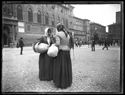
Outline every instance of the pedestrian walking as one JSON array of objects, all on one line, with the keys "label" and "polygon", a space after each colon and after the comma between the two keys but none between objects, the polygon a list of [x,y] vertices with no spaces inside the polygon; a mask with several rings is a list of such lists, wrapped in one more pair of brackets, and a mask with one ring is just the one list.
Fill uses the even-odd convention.
[{"label": "pedestrian walking", "polygon": [[70,48],[69,44],[70,45],[69,41],[70,37],[67,32],[66,30],[65,32],[64,25],[60,24],[57,25],[57,30],[58,32],[56,34],[56,43],[54,43],[58,46],[59,50],[57,57],[56,56],[54,60],[53,73],[53,81],[56,87],[59,88],[63,89],[71,86],[72,82],[72,67],[70,55]]},{"label": "pedestrian walking", "polygon": [[22,36],[18,41],[18,45],[20,48],[20,55],[22,55],[23,54],[23,50],[24,44]]},{"label": "pedestrian walking", "polygon": [[105,47],[108,51],[108,44],[107,37],[104,41],[104,47],[102,49],[103,51]]},{"label": "pedestrian walking", "polygon": [[95,40],[92,40],[91,47],[93,52],[94,50],[95,52]]},{"label": "pedestrian walking", "polygon": [[[53,58],[47,55],[47,51],[43,53],[40,53],[39,58],[39,79],[42,81],[51,81],[53,78]],[[45,35],[40,38],[39,40],[39,44],[42,43],[44,43],[50,46],[51,46],[52,43],[53,45],[54,41],[54,37],[51,35],[53,35],[52,30],[51,28],[46,28],[45,31]]]}]

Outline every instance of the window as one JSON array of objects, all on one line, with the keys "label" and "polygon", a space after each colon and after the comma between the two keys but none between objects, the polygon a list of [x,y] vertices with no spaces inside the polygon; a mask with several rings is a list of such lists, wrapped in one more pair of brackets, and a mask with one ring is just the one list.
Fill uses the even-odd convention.
[{"label": "window", "polygon": [[13,16],[13,5],[11,4],[3,4],[2,8],[2,12],[4,16],[11,17]]},{"label": "window", "polygon": [[17,7],[17,19],[19,20],[23,20],[23,13],[22,15],[23,11],[22,13],[22,7],[23,6],[19,5]]},{"label": "window", "polygon": [[28,20],[29,22],[33,22],[33,13],[31,8],[29,8],[28,13]]},{"label": "window", "polygon": [[41,27],[41,33],[44,34],[44,29],[45,28]]},{"label": "window", "polygon": [[55,23],[55,19],[53,14],[52,19],[52,24],[54,27]]},{"label": "window", "polygon": [[48,12],[45,16],[45,24],[47,24],[48,26],[49,22],[49,17]]},{"label": "window", "polygon": [[41,13],[42,12],[38,11],[37,16],[37,22],[40,23],[41,23]]},{"label": "window", "polygon": [[62,21],[64,25],[66,25],[65,20],[63,17]]},{"label": "window", "polygon": [[27,25],[27,30],[30,31],[30,25]]},{"label": "window", "polygon": [[60,21],[60,17],[58,15],[58,24]]},{"label": "window", "polygon": [[[66,19],[66,26],[68,29],[68,19]],[[71,22],[70,22],[71,24],[73,23]]]}]

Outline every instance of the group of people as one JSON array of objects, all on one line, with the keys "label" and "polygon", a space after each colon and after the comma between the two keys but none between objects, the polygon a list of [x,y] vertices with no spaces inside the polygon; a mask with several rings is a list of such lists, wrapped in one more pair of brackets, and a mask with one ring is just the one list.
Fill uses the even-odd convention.
[{"label": "group of people", "polygon": [[[106,38],[103,43],[104,47],[103,45],[102,51],[103,50],[106,48],[108,51],[108,42]],[[96,42],[97,41],[93,40],[91,42],[91,50],[94,51],[95,51],[95,46]]]},{"label": "group of people", "polygon": [[40,38],[39,41],[41,43],[45,43],[49,45],[50,47],[53,44],[55,44],[58,48],[59,49],[58,54],[56,57],[51,57],[47,55],[47,51],[43,53],[40,53],[39,58],[39,79],[42,81],[53,81],[53,82],[55,85],[55,87],[63,89],[71,86],[72,82],[72,66],[71,62],[70,53],[71,48],[75,48],[73,46],[73,42],[71,34],[66,30],[63,24],[59,23],[56,27],[57,32],[55,33],[57,34],[53,35],[53,29],[49,28],[46,28],[45,31],[45,35]]},{"label": "group of people", "polygon": [[82,40],[78,40],[78,38],[75,42],[75,45],[78,47],[80,47],[85,44],[84,43]]}]

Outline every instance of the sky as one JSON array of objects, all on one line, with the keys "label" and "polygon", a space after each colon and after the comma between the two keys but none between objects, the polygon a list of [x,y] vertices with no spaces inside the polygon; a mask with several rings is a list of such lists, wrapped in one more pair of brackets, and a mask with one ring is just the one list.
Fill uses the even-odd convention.
[{"label": "sky", "polygon": [[75,7],[74,8],[73,13],[75,17],[78,17],[82,19],[88,19],[92,22],[98,23],[104,26],[106,26],[106,32],[108,32],[108,30],[107,26],[116,22],[116,13],[117,11],[121,11],[121,5],[119,4],[90,4],[92,5],[88,4],[73,4],[71,5]]}]

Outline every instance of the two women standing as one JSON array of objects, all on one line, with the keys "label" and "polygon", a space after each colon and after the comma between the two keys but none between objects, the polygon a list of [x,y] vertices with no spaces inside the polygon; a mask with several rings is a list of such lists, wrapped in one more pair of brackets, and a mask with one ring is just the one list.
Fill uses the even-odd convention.
[{"label": "two women standing", "polygon": [[51,45],[51,44],[55,44],[58,48],[59,49],[58,54],[56,57],[49,57],[47,54],[47,52],[43,53],[40,54],[39,59],[39,76],[40,80],[53,80],[54,83],[57,88],[63,88],[61,89],[65,88],[70,87],[72,83],[72,67],[70,55],[70,37],[67,31],[65,30],[64,25],[60,24],[58,24],[57,27],[57,32],[55,37],[52,36],[52,32],[49,28],[45,30],[45,34],[47,34],[46,36],[42,37],[41,36],[40,43],[45,43]]}]

